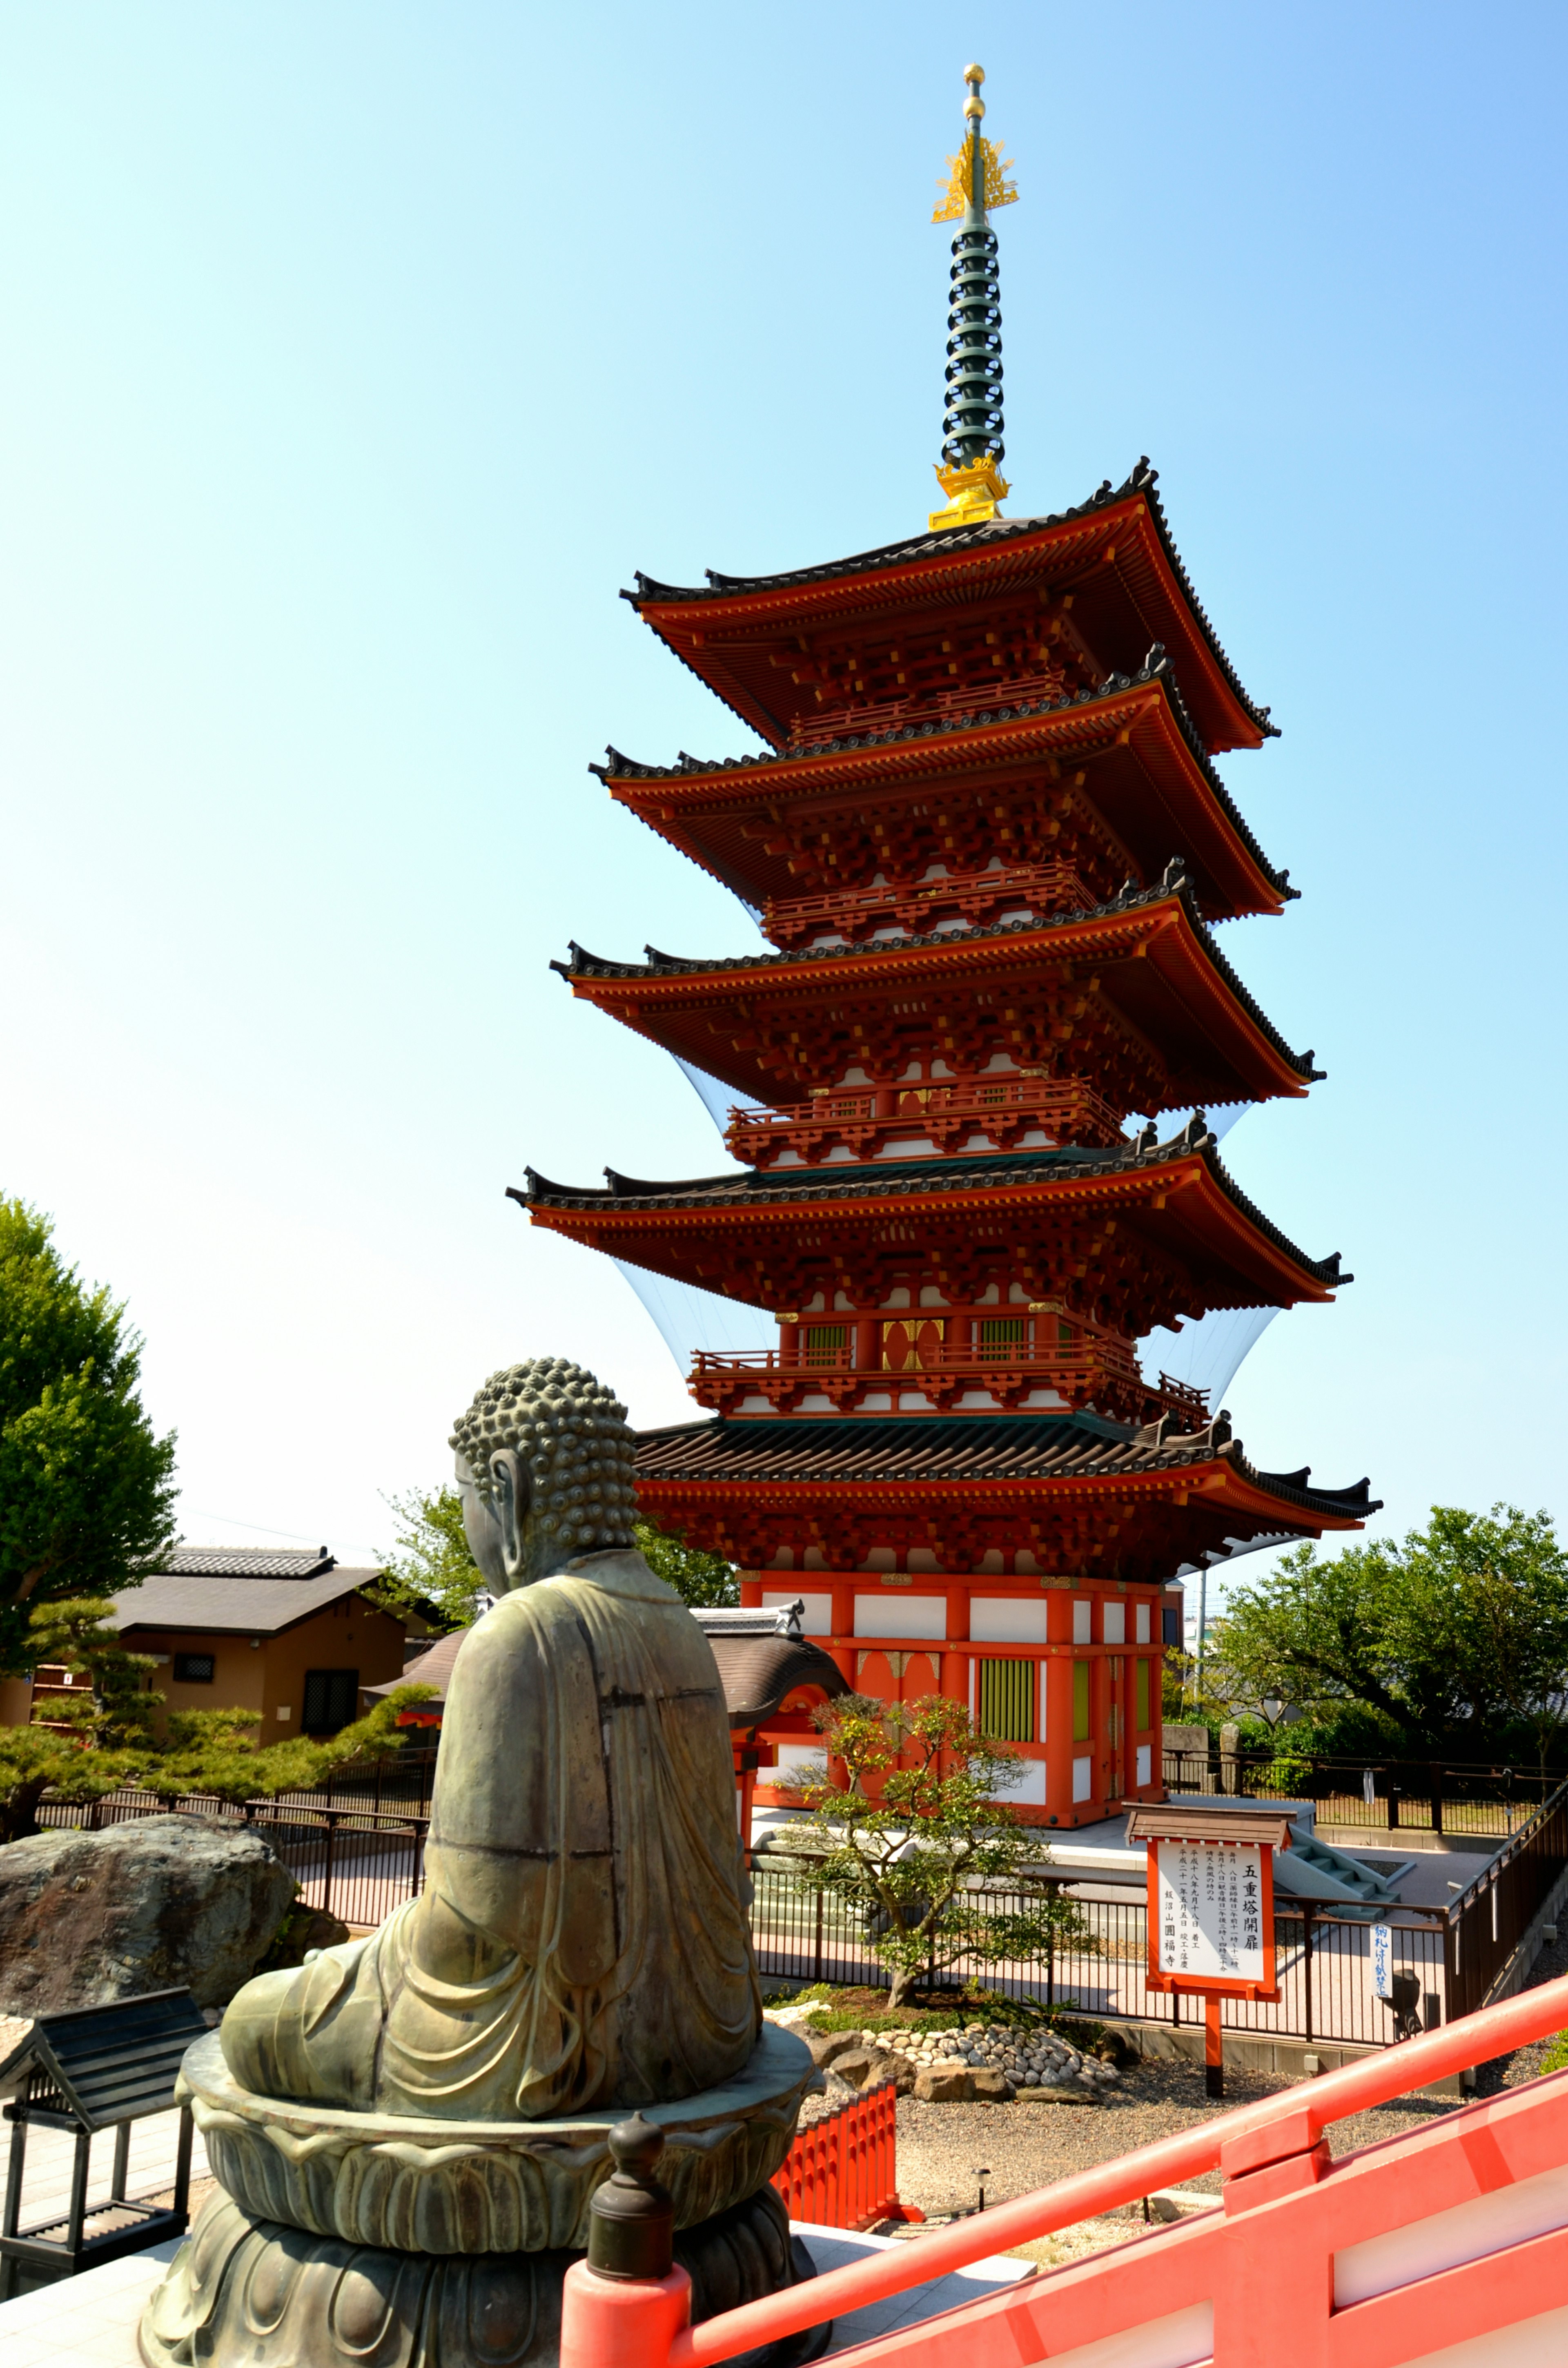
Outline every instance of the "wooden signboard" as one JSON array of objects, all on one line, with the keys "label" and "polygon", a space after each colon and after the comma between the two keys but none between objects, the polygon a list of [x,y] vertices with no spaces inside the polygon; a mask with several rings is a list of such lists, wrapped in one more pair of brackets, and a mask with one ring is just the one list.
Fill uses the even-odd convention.
[{"label": "wooden signboard", "polygon": [[1129,1819],[1127,1839],[1147,1844],[1147,1987],[1205,1999],[1207,2089],[1211,2096],[1223,2095],[1220,2000],[1228,1996],[1263,2001],[1278,1999],[1273,1908],[1273,1853],[1290,1845],[1289,1817],[1265,1809],[1171,1806],[1137,1808]]}]

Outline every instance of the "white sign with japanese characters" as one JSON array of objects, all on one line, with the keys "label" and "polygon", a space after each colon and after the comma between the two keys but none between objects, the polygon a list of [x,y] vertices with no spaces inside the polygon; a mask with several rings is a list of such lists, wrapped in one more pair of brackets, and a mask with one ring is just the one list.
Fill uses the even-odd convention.
[{"label": "white sign with japanese characters", "polygon": [[1157,1842],[1158,1964],[1165,1975],[1273,1985],[1274,1968],[1264,1962],[1261,1850],[1258,1847],[1164,1840]]}]

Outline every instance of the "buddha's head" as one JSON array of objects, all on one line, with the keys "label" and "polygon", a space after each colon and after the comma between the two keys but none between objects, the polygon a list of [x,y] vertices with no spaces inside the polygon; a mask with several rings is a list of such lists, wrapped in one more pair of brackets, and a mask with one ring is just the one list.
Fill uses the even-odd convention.
[{"label": "buddha's head", "polygon": [[492,1374],[454,1426],[451,1440],[469,1547],[493,1591],[500,1595],[552,1575],[580,1554],[631,1545],[637,1500],[633,1482],[634,1436],[626,1421],[626,1409],[590,1372],[562,1358],[538,1358]]}]

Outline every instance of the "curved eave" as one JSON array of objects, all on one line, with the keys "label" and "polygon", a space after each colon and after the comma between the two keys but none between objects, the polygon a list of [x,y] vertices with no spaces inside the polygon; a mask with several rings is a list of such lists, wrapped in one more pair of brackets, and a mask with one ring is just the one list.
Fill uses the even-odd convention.
[{"label": "curved eave", "polygon": [[728,1232],[751,1242],[780,1233],[797,1238],[811,1220],[819,1233],[861,1233],[908,1217],[913,1204],[927,1234],[949,1221],[961,1235],[971,1234],[982,1212],[1039,1212],[1044,1201],[1070,1213],[1142,1221],[1143,1230],[1164,1236],[1170,1254],[1190,1259],[1195,1253],[1247,1286],[1237,1294],[1207,1293],[1208,1304],[1238,1306],[1324,1302],[1353,1278],[1340,1271],[1339,1257],[1312,1260],[1241,1191],[1208,1140],[1180,1156],[1083,1163],[1068,1173],[1008,1154],[966,1162],[928,1159],[889,1169],[786,1172],[812,1179],[792,1185],[751,1171],[695,1185],[656,1187],[617,1177],[606,1190],[572,1190],[529,1171],[528,1185],[508,1190],[536,1223],[590,1247],[680,1280],[689,1276],[684,1245],[696,1235],[710,1244]]},{"label": "curved eave", "polygon": [[1210,749],[1256,746],[1276,729],[1242,685],[1197,597],[1175,545],[1155,487],[1156,473],[1144,464],[1114,492],[1108,484],[1075,509],[1038,518],[993,520],[978,527],[920,536],[824,565],[767,577],[736,578],[710,575],[707,586],[675,586],[639,575],[637,590],[622,595],[686,665],[745,723],[775,745],[786,738],[792,720],[726,662],[723,636],[806,628],[846,630],[860,620],[949,601],[970,602],[1049,579],[1074,587],[1102,567],[1117,572],[1124,598],[1149,633],[1172,647],[1187,694]]},{"label": "curved eave", "polygon": [[[1296,1053],[1251,996],[1205,926],[1183,882],[1127,895],[1087,915],[1065,915],[885,942],[700,961],[658,954],[647,964],[615,964],[573,944],[571,962],[552,964],[575,993],[637,1031],[730,1083],[737,1092],[772,1099],[776,1087],[759,1063],[737,1063],[733,1046],[710,1032],[702,1015],[718,1005],[733,1013],[739,996],[754,1006],[761,990],[775,1011],[798,1010],[820,1001],[906,999],[915,981],[941,991],[994,979],[1008,990],[1055,992],[1042,973],[1042,953],[1055,969],[1096,965],[1104,999],[1166,1054],[1171,1020],[1212,1052],[1228,1078],[1189,1098],[1219,1102],[1300,1097],[1318,1076],[1312,1053]],[[1169,1003],[1165,1013],[1151,1008],[1155,994],[1139,976],[1145,964]]]},{"label": "curved eave", "polygon": [[[1287,1525],[1302,1530],[1356,1530],[1381,1507],[1364,1482],[1345,1490],[1312,1490],[1303,1475],[1269,1474],[1253,1466],[1233,1439],[1211,1449],[1203,1441],[1141,1454],[1134,1441],[1109,1469],[1103,1461],[1085,1468],[990,1476],[858,1475],[852,1470],[779,1472],[694,1472],[659,1468],[658,1445],[717,1433],[723,1426],[697,1424],[642,1435],[635,1482],[646,1505],[714,1504],[743,1492],[747,1504],[779,1509],[833,1503],[892,1512],[949,1503],[960,1489],[966,1512],[1006,1516],[1033,1501],[1191,1505],[1268,1526]],[[814,1462],[810,1427],[801,1423],[799,1462]]]},{"label": "curved eave", "polygon": [[1160,862],[1178,848],[1197,871],[1201,903],[1212,919],[1278,912],[1293,894],[1285,873],[1273,867],[1221,780],[1162,660],[1089,695],[980,712],[984,717],[902,727],[800,751],[714,763],[687,759],[671,768],[640,765],[611,749],[609,765],[591,767],[619,803],[723,884],[755,902],[780,890],[764,860],[747,880],[744,823],[793,802],[905,792],[936,777],[1016,769],[1031,762],[1089,763],[1131,742],[1153,792],[1169,818],[1169,839],[1154,859]]}]

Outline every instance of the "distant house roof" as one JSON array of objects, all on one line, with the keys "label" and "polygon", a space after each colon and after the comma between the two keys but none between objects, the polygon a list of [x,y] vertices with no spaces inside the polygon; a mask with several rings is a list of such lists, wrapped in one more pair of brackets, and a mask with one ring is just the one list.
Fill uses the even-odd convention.
[{"label": "distant house roof", "polygon": [[182,1543],[170,1556],[161,1576],[224,1577],[241,1579],[303,1579],[315,1577],[334,1569],[336,1562],[325,1544],[313,1549],[282,1551],[268,1549],[199,1547]]},{"label": "distant house roof", "polygon": [[[730,1726],[749,1726],[776,1713],[788,1693],[803,1685],[816,1686],[830,1699],[849,1690],[836,1664],[820,1647],[802,1639],[790,1611],[703,1609],[692,1612],[709,1638],[722,1681]],[[369,1700],[389,1696],[397,1685],[427,1684],[437,1688],[437,1697],[423,1706],[427,1713],[444,1702],[455,1660],[469,1631],[462,1628],[437,1641],[405,1668],[399,1680],[366,1691]]]},{"label": "distant house roof", "polygon": [[218,1575],[183,1570],[151,1575],[138,1587],[115,1595],[111,1625],[123,1634],[134,1629],[171,1630],[269,1636],[277,1634],[381,1577],[378,1568],[338,1568],[328,1555],[326,1568],[314,1576],[283,1577]]}]

